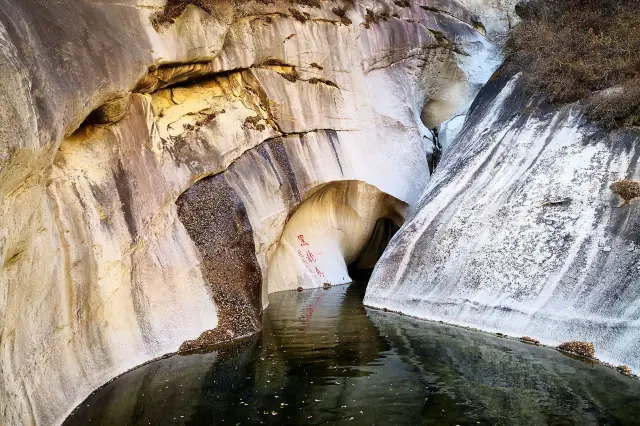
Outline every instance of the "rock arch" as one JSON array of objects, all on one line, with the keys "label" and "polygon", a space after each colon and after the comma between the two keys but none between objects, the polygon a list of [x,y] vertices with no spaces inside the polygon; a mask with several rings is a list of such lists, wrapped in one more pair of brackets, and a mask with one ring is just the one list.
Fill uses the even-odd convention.
[{"label": "rock arch", "polygon": [[[358,260],[370,243],[379,219],[388,218],[398,226],[403,223],[407,204],[365,182],[354,180],[347,180],[328,183],[319,187],[304,201],[287,222],[277,247],[269,263],[267,283],[269,293],[284,290],[319,287],[328,283],[332,285],[350,283],[351,279],[347,267]],[[379,238],[380,243],[388,241]]]}]

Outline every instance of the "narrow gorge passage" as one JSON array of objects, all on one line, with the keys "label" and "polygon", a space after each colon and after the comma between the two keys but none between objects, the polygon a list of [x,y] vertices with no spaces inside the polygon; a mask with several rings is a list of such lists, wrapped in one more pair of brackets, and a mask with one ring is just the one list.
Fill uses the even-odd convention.
[{"label": "narrow gorge passage", "polygon": [[600,365],[588,364],[554,351],[487,334],[367,309],[362,305],[365,283],[323,289],[279,292],[270,295],[270,305],[264,313],[262,334],[212,347],[207,351],[186,356],[177,355],[149,363],[117,378],[88,397],[65,422],[66,426],[94,424],[109,425],[165,425],[258,424],[407,425],[428,424],[447,425],[464,424],[497,425],[530,424],[567,425],[633,424],[640,415],[640,382]]},{"label": "narrow gorge passage", "polygon": [[376,264],[382,255],[389,243],[392,237],[397,233],[400,228],[401,224],[395,223],[393,219],[385,217],[377,220],[373,232],[369,241],[361,252],[358,258],[348,266],[348,272],[352,280],[359,282],[367,282],[373,271]]}]

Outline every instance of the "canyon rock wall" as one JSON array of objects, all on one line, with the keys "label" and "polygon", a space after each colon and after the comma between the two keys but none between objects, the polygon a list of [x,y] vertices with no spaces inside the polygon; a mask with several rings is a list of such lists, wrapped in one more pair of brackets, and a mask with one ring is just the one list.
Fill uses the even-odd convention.
[{"label": "canyon rock wall", "polygon": [[618,209],[621,200],[609,190],[610,183],[623,179],[639,179],[639,133],[635,131],[606,132],[585,121],[582,104],[555,108],[524,95],[519,88],[518,78],[502,77],[485,87],[476,99],[461,133],[447,150],[422,199],[406,224],[393,239],[377,265],[367,290],[365,304],[432,320],[439,320],[519,337],[530,336],[552,346],[571,339],[595,343],[597,357],[616,365],[625,364],[640,369],[640,286],[640,227],[637,202]]},{"label": "canyon rock wall", "polygon": [[[325,280],[302,262],[280,274],[270,272],[282,233],[297,238],[315,225],[298,219],[289,231],[284,228],[299,206],[328,192],[333,194],[328,205],[345,229],[356,223],[359,234],[335,239],[342,256],[332,264],[339,269],[362,248],[349,242],[356,237],[363,245],[380,215],[400,220],[407,205],[415,204],[430,178],[425,158],[432,148],[431,134],[420,119],[422,115],[435,127],[469,102],[492,69],[473,63],[492,47],[482,34],[479,18],[455,1],[321,3],[318,8],[294,3],[217,3],[213,8],[180,5],[166,8],[164,0],[105,2],[51,2],[43,0],[0,0],[0,383],[0,413],[3,424],[57,424],[94,389],[124,371],[163,354],[238,335],[256,326],[255,317],[273,289],[295,288],[302,276],[307,286],[321,286]],[[216,301],[216,290],[227,274],[246,282],[233,284],[242,296]],[[241,328],[226,327],[237,314],[248,315]],[[379,201],[373,207],[363,202],[365,195]],[[233,265],[235,253],[243,257]]]},{"label": "canyon rock wall", "polygon": [[487,36],[491,39],[500,38],[509,29],[514,26],[519,22],[519,18],[515,12],[515,6],[523,0],[461,0],[458,2],[466,7],[477,16],[479,20],[483,25],[484,30]]},{"label": "canyon rock wall", "polygon": [[[492,46],[481,51],[479,55],[469,56],[467,68],[482,77],[474,79],[480,82],[474,92],[478,92],[487,81],[487,71],[497,69],[503,61],[503,47],[510,29],[519,22],[519,18],[515,13],[515,7],[521,0],[460,0],[460,2],[476,15],[482,25],[479,29],[487,38],[491,42]],[[450,115],[452,116],[438,127],[440,150],[446,150],[448,146],[460,132],[465,121],[467,112],[472,100],[467,104]]]}]

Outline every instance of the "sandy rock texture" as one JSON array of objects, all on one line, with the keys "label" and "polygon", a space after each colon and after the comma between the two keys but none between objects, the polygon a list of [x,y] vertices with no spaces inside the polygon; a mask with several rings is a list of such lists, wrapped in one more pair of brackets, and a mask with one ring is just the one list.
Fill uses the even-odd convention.
[{"label": "sandy rock texture", "polygon": [[606,132],[588,123],[583,116],[584,105],[570,105],[557,109],[522,94],[516,77],[502,76],[482,90],[476,99],[461,133],[446,152],[424,195],[403,229],[394,238],[376,267],[365,297],[365,304],[432,320],[439,320],[514,336],[527,336],[553,346],[569,341],[594,342],[596,357],[615,365],[625,364],[635,369],[640,367],[639,317],[640,307],[640,243],[638,205],[635,201],[618,209],[621,200],[609,188],[611,183],[624,179],[639,179],[638,131]]},{"label": "sandy rock texture", "polygon": [[[473,63],[492,47],[480,31],[479,18],[460,2],[421,0],[400,6],[392,2],[324,3],[318,8],[292,3],[218,3],[209,11],[189,4],[168,20],[163,0],[84,1],[0,0],[0,381],[0,416],[3,424],[57,424],[95,388],[128,369],[208,335],[234,337],[253,326],[273,282],[277,290],[295,288],[303,278],[307,286],[323,286],[324,278],[311,275],[303,261],[283,268],[290,254],[278,246],[282,234],[288,242],[309,231],[324,231],[293,211],[326,193],[335,194],[321,206],[336,218],[321,224],[354,229],[324,241],[339,250],[329,270],[339,271],[361,248],[379,217],[401,218],[406,207],[416,203],[429,179],[425,157],[431,150],[431,136],[421,117],[434,127],[469,102],[492,69]],[[230,287],[242,293],[234,300],[215,300],[223,269],[237,280]],[[250,316],[242,329],[214,331],[219,321],[226,324],[240,312]],[[269,267],[276,257],[278,262],[279,275]],[[286,230],[288,219],[295,217],[295,225]]]}]

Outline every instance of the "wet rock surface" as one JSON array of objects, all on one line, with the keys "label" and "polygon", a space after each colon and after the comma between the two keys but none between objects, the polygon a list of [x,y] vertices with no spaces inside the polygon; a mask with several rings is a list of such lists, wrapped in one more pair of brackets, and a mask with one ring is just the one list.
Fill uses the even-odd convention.
[{"label": "wet rock surface", "polygon": [[418,424],[529,425],[635,425],[640,414],[640,381],[625,376],[612,369],[568,357],[557,351],[500,338],[492,335],[365,309],[361,302],[365,286],[361,283],[353,286],[335,286],[327,290],[319,289],[274,293],[264,316],[264,331],[252,338],[212,347],[209,352],[185,356],[177,355],[145,365],[118,378],[90,396],[65,422],[66,426],[92,424],[166,425],[173,424],[208,425],[212,422],[250,424],[414,425]]}]

